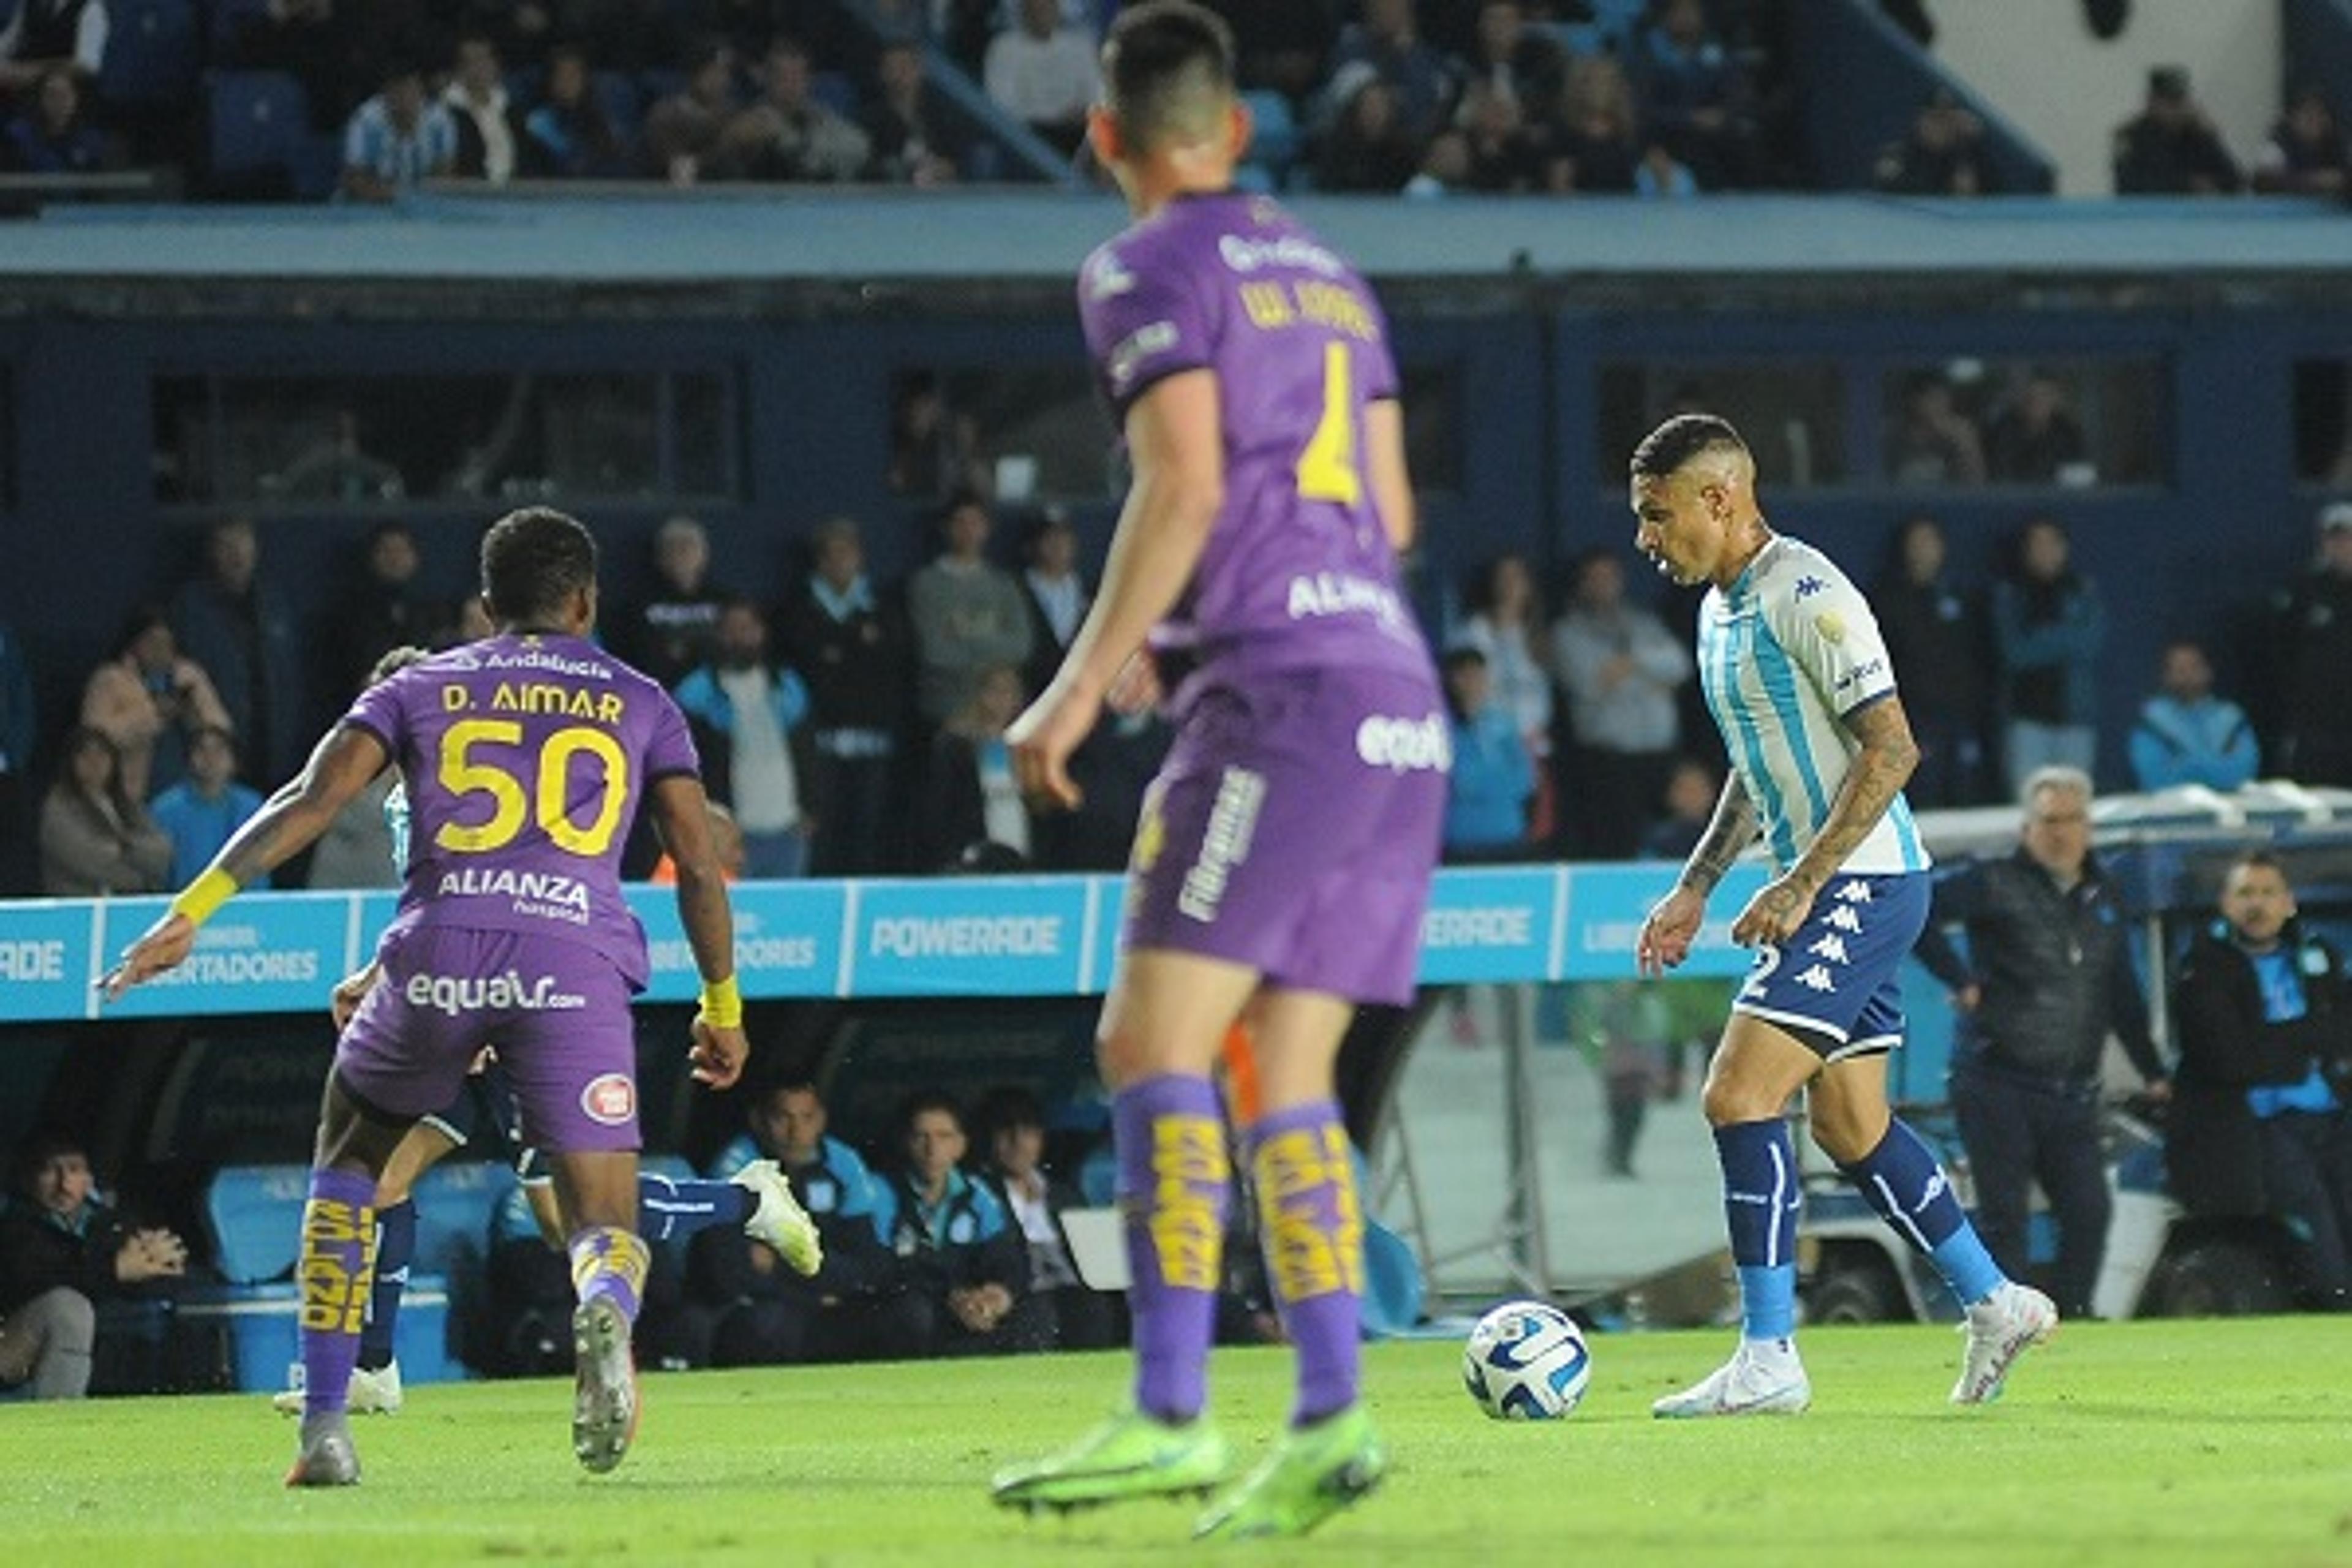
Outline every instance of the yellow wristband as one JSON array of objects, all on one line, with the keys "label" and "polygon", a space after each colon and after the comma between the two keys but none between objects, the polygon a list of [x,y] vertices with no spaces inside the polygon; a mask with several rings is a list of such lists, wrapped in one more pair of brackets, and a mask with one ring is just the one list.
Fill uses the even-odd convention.
[{"label": "yellow wristband", "polygon": [[698,1017],[714,1027],[728,1028],[740,1027],[742,1021],[742,1003],[737,976],[732,973],[716,982],[706,981],[701,989]]},{"label": "yellow wristband", "polygon": [[238,884],[226,871],[211,867],[173,898],[169,912],[186,917],[193,924],[200,926],[238,890]]}]

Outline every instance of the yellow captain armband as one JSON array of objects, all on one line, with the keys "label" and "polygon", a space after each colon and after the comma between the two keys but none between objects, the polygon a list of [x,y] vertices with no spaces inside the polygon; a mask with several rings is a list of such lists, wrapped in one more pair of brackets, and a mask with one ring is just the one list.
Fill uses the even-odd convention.
[{"label": "yellow captain armband", "polygon": [[240,889],[236,880],[223,869],[211,867],[174,897],[169,907],[171,913],[184,917],[199,927]]},{"label": "yellow captain armband", "polygon": [[737,976],[731,973],[721,980],[705,983],[701,988],[698,1016],[699,1020],[714,1027],[724,1028],[740,1027],[742,1021],[742,1001]]}]

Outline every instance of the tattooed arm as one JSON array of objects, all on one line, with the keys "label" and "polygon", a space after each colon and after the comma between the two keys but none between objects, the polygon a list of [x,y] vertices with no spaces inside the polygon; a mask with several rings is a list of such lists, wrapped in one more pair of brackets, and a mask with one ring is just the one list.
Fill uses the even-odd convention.
[{"label": "tattooed arm", "polygon": [[1820,833],[1793,866],[1759,892],[1733,925],[1733,939],[1743,943],[1779,943],[1795,931],[1809,912],[1813,900],[1855,847],[1873,830],[1916,765],[1920,754],[1898,697],[1891,692],[1846,714],[1843,721],[1861,742]]},{"label": "tattooed arm", "polygon": [[1758,835],[1759,825],[1755,806],[1736,773],[1727,778],[1707,826],[1688,858],[1676,883],[1678,887],[1693,889],[1703,898],[1709,894]]}]

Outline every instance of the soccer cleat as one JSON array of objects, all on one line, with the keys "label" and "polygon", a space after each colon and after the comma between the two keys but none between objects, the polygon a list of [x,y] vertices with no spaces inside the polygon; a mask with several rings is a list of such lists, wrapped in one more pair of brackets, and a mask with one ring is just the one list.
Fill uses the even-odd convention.
[{"label": "soccer cleat", "polygon": [[823,1265],[823,1249],[816,1225],[793,1194],[788,1180],[776,1161],[761,1160],[750,1163],[730,1179],[756,1195],[758,1206],[744,1226],[746,1235],[773,1248],[797,1274],[813,1278]]},{"label": "soccer cleat", "polygon": [[[379,1369],[355,1368],[349,1383],[346,1409],[351,1415],[397,1414],[403,1406],[404,1398],[396,1360]],[[305,1394],[301,1388],[290,1388],[272,1394],[272,1407],[281,1414],[297,1417],[305,1414]]]},{"label": "soccer cleat", "polygon": [[334,1413],[305,1419],[298,1456],[284,1480],[288,1488],[356,1486],[361,1478],[359,1462],[345,1415]]},{"label": "soccer cleat", "polygon": [[1654,1401],[1653,1415],[1664,1420],[1730,1415],[1801,1414],[1811,1405],[1810,1381],[1792,1351],[1780,1366],[1768,1365],[1766,1358],[1752,1352],[1745,1339],[1731,1359],[1706,1378],[1688,1389]]},{"label": "soccer cleat", "polygon": [[997,1504],[1034,1513],[1038,1508],[1067,1509],[1155,1496],[1207,1496],[1224,1479],[1230,1468],[1230,1451],[1223,1438],[1205,1416],[1180,1425],[1167,1423],[1137,1411],[1112,1417],[1064,1451],[1039,1461],[998,1473],[991,1494]]},{"label": "soccer cleat", "polygon": [[1966,1339],[1963,1370],[1949,1397],[1955,1405],[1984,1405],[1997,1400],[2003,1391],[2007,1373],[2024,1352],[2053,1338],[2060,1323],[2055,1303],[2041,1291],[2006,1280],[1985,1300],[1969,1308],[1962,1327]]},{"label": "soccer cleat", "polygon": [[1358,1404],[1304,1428],[1292,1429],[1248,1477],[1211,1507],[1196,1523],[1194,1537],[1233,1541],[1303,1535],[1375,1489],[1386,1471],[1386,1455],[1366,1412]]},{"label": "soccer cleat", "polygon": [[598,1296],[576,1309],[572,1319],[575,1355],[575,1399],[572,1433],[575,1456],[591,1473],[608,1472],[619,1464],[634,1437],[638,1412],[630,1323],[609,1297]]}]

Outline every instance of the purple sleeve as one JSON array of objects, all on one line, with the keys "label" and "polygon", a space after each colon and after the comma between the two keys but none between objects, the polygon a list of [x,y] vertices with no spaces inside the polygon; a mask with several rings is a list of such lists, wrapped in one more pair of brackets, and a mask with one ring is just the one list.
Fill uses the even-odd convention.
[{"label": "purple sleeve", "polygon": [[404,684],[396,676],[373,683],[355,700],[341,721],[367,731],[382,741],[394,763],[398,763],[408,731],[405,710],[398,690]]},{"label": "purple sleeve", "polygon": [[1130,258],[1108,246],[1097,251],[1082,272],[1079,291],[1080,316],[1100,387],[1119,424],[1141,393],[1168,375],[1213,363],[1212,321],[1201,300],[1166,258],[1150,253]]},{"label": "purple sleeve", "polygon": [[699,776],[699,759],[688,724],[680,710],[667,693],[656,687],[652,689],[656,699],[653,724],[645,756],[645,775],[647,784],[670,776]]}]

